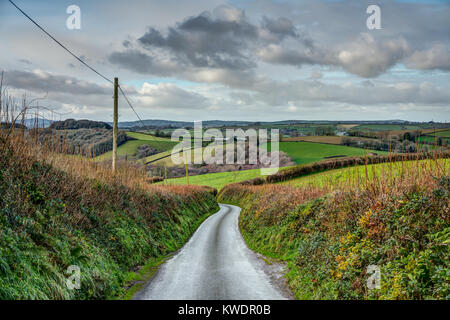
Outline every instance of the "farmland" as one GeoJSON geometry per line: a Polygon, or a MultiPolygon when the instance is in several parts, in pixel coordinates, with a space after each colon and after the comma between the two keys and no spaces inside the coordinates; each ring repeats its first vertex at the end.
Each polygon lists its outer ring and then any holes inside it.
{"type": "MultiPolygon", "coordinates": [[[[212,173],[200,175],[192,176],[189,177],[189,184],[194,185],[198,185],[209,186],[215,188],[219,190],[228,184],[238,182],[255,178],[260,177],[260,169],[252,169],[248,170],[227,172],[212,173]]],[[[179,178],[168,179],[163,182],[158,183],[160,184],[173,185],[187,185],[187,177],[183,177],[179,178]]]]}
{"type": "Polygon", "coordinates": [[[448,160],[427,160],[423,161],[400,162],[393,167],[393,175],[389,175],[391,163],[366,168],[373,174],[369,179],[365,179],[365,166],[335,171],[303,178],[307,181],[318,180],[316,184],[311,185],[299,183],[298,187],[268,184],[260,186],[230,185],[222,189],[218,197],[221,202],[238,205],[243,208],[240,218],[241,231],[249,247],[268,257],[285,261],[289,270],[286,276],[293,294],[298,299],[447,299],[450,293],[446,273],[450,263],[447,243],[449,238],[448,213],[450,185],[448,160]],[[379,290],[371,290],[365,285],[368,266],[375,264],[380,268],[382,278],[379,290]],[[326,178],[327,173],[332,179],[326,178]]]}
{"type": "MultiPolygon", "coordinates": [[[[343,146],[308,142],[280,142],[280,150],[285,152],[298,164],[308,164],[328,158],[355,156],[362,156],[369,154],[370,150],[343,146]]],[[[192,176],[189,177],[189,184],[196,185],[204,185],[220,189],[227,184],[233,183],[256,178],[260,176],[260,169],[247,170],[227,172],[210,173],[192,176]]],[[[167,179],[163,183],[171,185],[184,185],[188,183],[186,177],[167,179]]],[[[154,163],[158,164],[164,164],[169,167],[172,163],[171,158],[167,157],[154,163]]],[[[151,157],[157,160],[158,154],[151,157]]],[[[380,154],[387,154],[384,152],[377,152],[380,154]]]]}
{"type": "MultiPolygon", "coordinates": [[[[125,156],[130,157],[134,156],[138,152],[138,148],[143,145],[148,145],[154,148],[159,152],[164,152],[173,148],[176,144],[176,142],[173,142],[169,139],[157,137],[151,135],[133,132],[126,132],[127,136],[133,139],[126,142],[118,147],[117,151],[119,156],[125,156]]],[[[112,155],[112,150],[95,158],[97,160],[106,160],[111,159],[112,155]]]]}
{"type": "Polygon", "coordinates": [[[385,154],[385,152],[368,150],[352,147],[325,144],[309,142],[280,142],[279,145],[280,150],[286,153],[298,164],[306,164],[322,160],[326,158],[352,156],[362,156],[370,153],[385,154]]]}
{"type": "Polygon", "coordinates": [[[440,131],[436,131],[434,135],[433,133],[434,136],[443,137],[450,138],[450,130],[444,130],[440,131]]]}
{"type": "Polygon", "coordinates": [[[286,142],[296,142],[300,141],[309,142],[323,143],[328,144],[334,144],[338,145],[342,144],[342,137],[340,136],[302,136],[300,137],[295,137],[285,138],[281,141],[286,142]]]}
{"type": "Polygon", "coordinates": [[[301,177],[290,180],[284,181],[278,184],[299,187],[323,187],[327,186],[333,189],[337,189],[350,186],[352,182],[357,184],[367,179],[371,180],[378,177],[388,176],[395,178],[400,178],[404,172],[410,171],[424,167],[440,167],[445,173],[450,166],[450,159],[442,159],[434,160],[430,159],[430,160],[403,161],[377,164],[372,164],[365,166],[358,166],[346,168],[331,170],[301,177]]]}

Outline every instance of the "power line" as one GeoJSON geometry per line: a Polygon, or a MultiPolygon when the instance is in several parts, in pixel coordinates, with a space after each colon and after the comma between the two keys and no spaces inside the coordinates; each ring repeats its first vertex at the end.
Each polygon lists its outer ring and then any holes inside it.
{"type": "MultiPolygon", "coordinates": [[[[27,18],[34,24],[42,31],[53,40],[60,46],[76,59],[92,71],[101,77],[108,82],[112,84],[114,84],[114,82],[96,70],[81,59],[81,58],[76,55],[59,41],[42,27],[11,0],[8,1],[15,7],[27,18]]],[[[128,104],[139,120],[142,126],[145,126],[141,118],[135,110],[128,98],[122,89],[119,84],[119,89],[128,104]]]]}
{"type": "Polygon", "coordinates": [[[80,58],[71,51],[59,41],[49,33],[34,20],[20,8],[12,1],[10,0],[8,1],[14,6],[26,17],[41,30],[54,41],[71,55],[80,62],[98,75],[107,81],[111,83],[113,83],[113,81],[112,81],[100,73],[92,67],[86,63],[80,58]]]}
{"type": "Polygon", "coordinates": [[[139,120],[142,126],[145,127],[145,125],[142,120],[141,118],[135,110],[131,103],[130,102],[128,98],[122,89],[120,85],[119,84],[119,89],[120,91],[124,97],[126,101],[135,114],[139,120]]]}

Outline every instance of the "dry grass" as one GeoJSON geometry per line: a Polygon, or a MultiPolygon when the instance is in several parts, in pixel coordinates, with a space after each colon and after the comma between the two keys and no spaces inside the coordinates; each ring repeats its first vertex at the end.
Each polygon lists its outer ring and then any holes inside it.
{"type": "Polygon", "coordinates": [[[2,87],[0,82],[0,125],[0,139],[1,147],[11,146],[17,158],[32,159],[46,163],[69,174],[75,178],[94,179],[112,184],[120,184],[132,188],[139,188],[149,191],[164,192],[187,193],[191,190],[196,190],[200,188],[195,186],[160,186],[149,183],[145,166],[136,162],[119,159],[117,170],[113,173],[111,160],[99,162],[85,157],[81,154],[67,154],[66,150],[74,150],[68,138],[61,139],[59,132],[46,128],[46,132],[53,131],[53,134],[48,132],[43,140],[41,133],[44,129],[39,127],[37,121],[32,129],[25,129],[25,119],[43,117],[44,110],[40,107],[34,106],[35,100],[27,100],[26,95],[19,101],[10,95],[7,90],[2,87]]]}
{"type": "MultiPolygon", "coordinates": [[[[268,177],[265,184],[257,185],[262,182],[258,180],[229,185],[221,190],[221,197],[233,198],[240,199],[248,193],[257,193],[267,195],[262,198],[267,199],[267,205],[272,205],[274,201],[282,206],[285,200],[279,201],[287,196],[295,195],[287,201],[294,206],[319,196],[333,192],[353,192],[357,195],[360,192],[373,194],[375,199],[382,195],[396,196],[415,186],[420,186],[421,190],[429,191],[436,187],[436,178],[450,175],[450,168],[446,159],[442,159],[442,154],[436,153],[429,155],[427,160],[419,161],[409,161],[412,156],[422,160],[419,154],[409,156],[399,155],[396,163],[388,162],[389,156],[377,159],[381,161],[368,162],[368,158],[361,158],[365,165],[347,170],[344,178],[336,180],[333,175],[326,176],[317,184],[310,184],[306,186],[295,187],[287,185],[274,185],[266,182],[274,182],[285,181],[285,175],[289,176],[289,169],[268,177]],[[369,165],[369,163],[382,163],[382,166],[369,165]]],[[[316,164],[309,166],[299,167],[306,174],[313,171],[314,165],[318,166],[318,169],[336,165],[336,161],[316,164]]],[[[357,158],[346,160],[355,162],[357,158]]],[[[348,165],[343,163],[339,166],[344,167],[348,165]]]]}
{"type": "Polygon", "coordinates": [[[219,201],[235,204],[243,208],[240,218],[240,228],[250,248],[268,256],[286,261],[290,271],[287,277],[292,290],[298,299],[449,299],[448,277],[441,271],[449,268],[448,250],[450,214],[449,192],[450,188],[449,168],[441,165],[441,159],[417,161],[414,165],[405,165],[400,175],[390,174],[389,169],[385,172],[375,172],[373,179],[369,178],[368,167],[364,175],[349,176],[348,182],[337,186],[330,181],[321,187],[295,187],[275,185],[247,186],[235,184],[222,189],[219,195],[219,201]],[[367,267],[374,264],[380,267],[382,275],[381,290],[370,290],[364,285],[368,278],[367,267]]]}

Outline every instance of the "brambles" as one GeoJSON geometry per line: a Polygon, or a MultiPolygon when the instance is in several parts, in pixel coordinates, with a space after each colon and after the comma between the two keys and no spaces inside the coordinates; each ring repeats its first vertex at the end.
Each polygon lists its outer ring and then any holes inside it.
{"type": "MultiPolygon", "coordinates": [[[[34,128],[30,130],[12,125],[0,127],[0,299],[103,299],[116,296],[122,291],[128,272],[181,247],[206,216],[218,210],[214,191],[209,188],[190,186],[158,186],[147,184],[145,168],[125,162],[121,162],[116,173],[112,175],[110,165],[76,155],[60,154],[55,145],[38,138],[42,129],[34,128]],[[73,264],[81,269],[81,290],[70,290],[66,285],[66,269],[73,264]]],[[[0,119],[14,119],[28,110],[10,107],[8,114],[0,102],[0,119]]],[[[64,147],[67,142],[65,138],[61,143],[64,147]]],[[[107,130],[103,129],[85,129],[90,130],[107,130]]]]}
{"type": "Polygon", "coordinates": [[[243,208],[240,220],[241,231],[250,247],[268,256],[287,261],[289,269],[287,278],[296,297],[302,299],[448,299],[450,292],[448,281],[448,272],[450,265],[448,242],[450,238],[449,166],[445,160],[431,159],[410,166],[404,165],[402,174],[391,179],[388,173],[373,171],[371,178],[356,181],[331,192],[333,186],[326,183],[321,187],[298,188],[279,185],[246,186],[241,184],[227,186],[219,194],[218,200],[239,205],[243,208]],[[369,265],[379,266],[381,274],[381,289],[369,290],[366,284],[368,278],[367,269],[369,265]]]}
{"type": "Polygon", "coordinates": [[[138,147],[136,157],[138,159],[147,158],[145,157],[151,156],[158,153],[158,150],[152,147],[147,144],[143,144],[138,147]]]}
{"type": "Polygon", "coordinates": [[[145,189],[136,186],[128,187],[120,183],[120,179],[87,178],[67,173],[32,157],[23,157],[11,146],[0,143],[0,191],[2,195],[0,202],[0,257],[0,299],[81,299],[104,298],[120,293],[125,273],[134,267],[179,248],[194,230],[203,217],[217,210],[217,204],[211,190],[200,187],[160,187],[147,185],[145,189]],[[72,264],[79,266],[82,272],[82,290],[68,290],[65,284],[65,269],[72,264]]]}

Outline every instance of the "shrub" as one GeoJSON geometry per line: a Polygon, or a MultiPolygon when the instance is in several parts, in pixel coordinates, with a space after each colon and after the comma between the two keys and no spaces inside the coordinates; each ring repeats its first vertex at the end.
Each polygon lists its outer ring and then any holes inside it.
{"type": "Polygon", "coordinates": [[[204,187],[150,186],[145,183],[142,172],[123,163],[116,174],[111,174],[110,168],[83,158],[74,158],[52,153],[48,147],[39,143],[35,144],[13,131],[7,138],[0,130],[0,234],[0,299],[103,299],[115,296],[122,291],[128,273],[142,265],[176,250],[183,245],[205,217],[219,209],[212,190],[204,187]],[[66,285],[67,269],[71,264],[81,267],[81,290],[69,290],[66,285]]]}
{"type": "Polygon", "coordinates": [[[450,252],[448,244],[450,240],[450,182],[449,169],[445,161],[430,160],[428,164],[413,166],[406,166],[401,178],[390,178],[386,176],[377,176],[369,181],[362,181],[358,188],[349,188],[329,193],[328,188],[296,188],[279,185],[246,186],[241,184],[230,185],[222,189],[218,197],[219,201],[241,206],[240,227],[249,247],[267,256],[284,260],[288,265],[287,279],[295,296],[300,299],[450,299],[450,289],[448,281],[450,266],[450,252]],[[369,265],[379,266],[381,274],[381,289],[369,290],[366,284],[368,277],[367,271],[369,265]]]}

